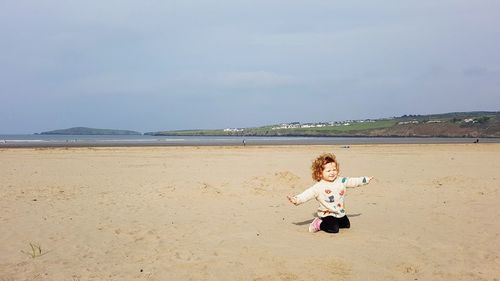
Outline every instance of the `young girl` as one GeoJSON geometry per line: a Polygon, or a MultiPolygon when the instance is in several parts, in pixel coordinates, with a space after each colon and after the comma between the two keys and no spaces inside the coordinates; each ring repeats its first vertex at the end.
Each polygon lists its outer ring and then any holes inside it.
{"type": "Polygon", "coordinates": [[[344,198],[347,187],[355,187],[368,184],[374,177],[359,177],[353,178],[339,177],[339,165],[334,154],[326,153],[321,155],[312,162],[312,176],[316,183],[312,186],[300,194],[292,197],[287,195],[289,201],[295,205],[301,204],[314,198],[320,203],[317,212],[317,216],[309,226],[309,232],[316,232],[320,230],[331,233],[338,233],[340,228],[350,228],[350,222],[345,212],[344,205],[344,198]]]}

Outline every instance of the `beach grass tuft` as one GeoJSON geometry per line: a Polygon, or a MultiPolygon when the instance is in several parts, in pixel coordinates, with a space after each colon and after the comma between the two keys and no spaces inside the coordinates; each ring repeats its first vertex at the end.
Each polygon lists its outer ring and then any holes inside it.
{"type": "Polygon", "coordinates": [[[39,257],[46,254],[47,252],[48,251],[43,252],[42,249],[41,245],[39,243],[31,242],[29,243],[31,250],[32,251],[25,251],[21,250],[21,252],[30,256],[33,258],[39,257]]]}

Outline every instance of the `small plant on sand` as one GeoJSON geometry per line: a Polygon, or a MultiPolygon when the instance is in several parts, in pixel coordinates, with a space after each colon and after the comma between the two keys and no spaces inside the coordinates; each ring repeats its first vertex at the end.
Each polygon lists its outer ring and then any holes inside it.
{"type": "Polygon", "coordinates": [[[43,252],[42,254],[42,249],[40,245],[40,244],[32,242],[29,243],[31,250],[32,251],[25,251],[21,250],[21,252],[30,256],[33,258],[39,257],[47,253],[48,252],[43,252]]]}

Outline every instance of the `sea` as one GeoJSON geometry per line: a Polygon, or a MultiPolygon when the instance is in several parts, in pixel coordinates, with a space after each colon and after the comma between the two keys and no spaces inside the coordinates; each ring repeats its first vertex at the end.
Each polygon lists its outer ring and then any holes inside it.
{"type": "Polygon", "coordinates": [[[478,143],[500,143],[500,138],[460,138],[386,137],[252,137],[230,136],[160,136],[138,135],[39,135],[0,135],[0,148],[33,147],[89,147],[124,146],[217,146],[272,145],[336,145],[347,146],[357,144],[431,144],[478,143]]]}

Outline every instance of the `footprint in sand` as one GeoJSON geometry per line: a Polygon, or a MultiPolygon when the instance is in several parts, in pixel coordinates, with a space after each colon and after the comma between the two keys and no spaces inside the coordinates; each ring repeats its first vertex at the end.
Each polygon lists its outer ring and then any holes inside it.
{"type": "Polygon", "coordinates": [[[281,280],[288,281],[301,280],[296,274],[288,273],[279,273],[275,275],[267,275],[252,279],[255,281],[274,280],[281,280]]]}
{"type": "Polygon", "coordinates": [[[402,273],[407,274],[415,274],[419,272],[419,268],[417,266],[409,264],[403,263],[405,264],[400,264],[398,267],[402,273]]]}
{"type": "Polygon", "coordinates": [[[278,171],[270,176],[266,176],[254,177],[245,183],[245,185],[253,189],[256,194],[264,194],[268,192],[274,192],[280,190],[287,191],[291,188],[295,188],[301,186],[299,177],[289,171],[278,171]]]}
{"type": "Polygon", "coordinates": [[[203,182],[201,183],[200,184],[200,190],[204,193],[217,194],[221,194],[221,191],[217,188],[210,184],[203,182]]]}
{"type": "Polygon", "coordinates": [[[449,176],[445,177],[442,177],[433,179],[432,182],[432,186],[433,184],[436,188],[452,186],[454,187],[458,185],[463,185],[464,183],[471,182],[475,182],[470,178],[462,176],[449,176]]]}
{"type": "Polygon", "coordinates": [[[176,251],[175,253],[175,257],[180,260],[185,261],[189,261],[193,259],[194,255],[191,251],[186,250],[182,250],[180,251],[176,251]]]}

